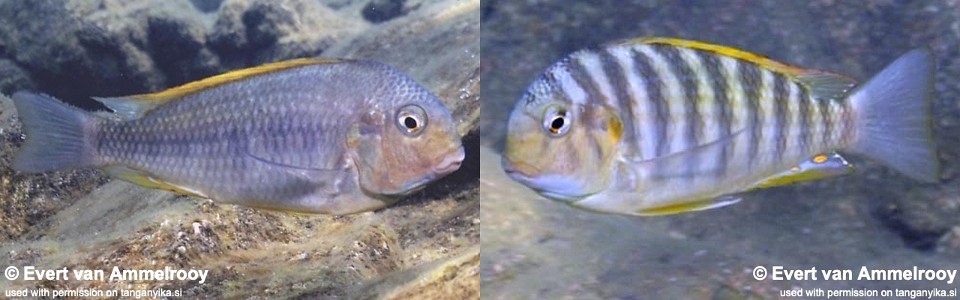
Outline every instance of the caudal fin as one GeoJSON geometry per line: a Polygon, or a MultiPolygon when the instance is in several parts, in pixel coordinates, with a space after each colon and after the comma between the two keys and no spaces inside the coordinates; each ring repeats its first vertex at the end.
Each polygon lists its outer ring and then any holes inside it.
{"type": "Polygon", "coordinates": [[[95,164],[96,154],[90,135],[95,130],[96,118],[91,114],[82,110],[68,105],[51,97],[27,92],[17,92],[12,97],[26,136],[26,141],[14,157],[13,168],[19,171],[36,173],[59,169],[89,166],[95,164]]]}
{"type": "Polygon", "coordinates": [[[855,117],[856,137],[851,145],[851,149],[878,161],[908,176],[924,182],[937,182],[939,169],[932,136],[930,111],[934,66],[932,55],[925,49],[915,49],[903,55],[851,94],[849,98],[853,107],[855,117]]]}

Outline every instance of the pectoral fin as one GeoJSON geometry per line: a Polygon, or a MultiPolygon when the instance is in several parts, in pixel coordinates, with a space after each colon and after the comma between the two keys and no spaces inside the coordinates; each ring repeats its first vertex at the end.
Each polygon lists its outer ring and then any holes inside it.
{"type": "Polygon", "coordinates": [[[718,198],[670,205],[645,209],[638,211],[637,215],[645,216],[666,215],[706,210],[731,205],[740,202],[742,198],[735,196],[723,196],[718,198]]]}
{"type": "Polygon", "coordinates": [[[188,187],[183,186],[167,182],[155,177],[151,174],[147,172],[131,168],[121,165],[114,165],[103,168],[111,176],[120,179],[142,186],[149,188],[167,190],[182,194],[194,196],[202,198],[209,198],[201,192],[188,187]]]}
{"type": "Polygon", "coordinates": [[[756,185],[751,189],[759,189],[787,185],[802,182],[812,181],[845,175],[853,173],[854,169],[853,165],[848,163],[843,157],[836,153],[830,153],[817,155],[810,159],[804,161],[792,168],[772,177],[765,179],[756,185]]]}
{"type": "MultiPolygon", "coordinates": [[[[639,162],[634,162],[639,168],[650,170],[652,175],[657,179],[703,176],[719,172],[723,166],[717,162],[717,158],[730,151],[730,147],[739,139],[749,138],[749,136],[742,134],[745,130],[740,130],[729,135],[718,139],[692,148],[687,150],[639,162]]],[[[728,168],[741,167],[736,165],[729,165],[728,168]]],[[[743,144],[743,139],[739,144],[743,144]]]]}

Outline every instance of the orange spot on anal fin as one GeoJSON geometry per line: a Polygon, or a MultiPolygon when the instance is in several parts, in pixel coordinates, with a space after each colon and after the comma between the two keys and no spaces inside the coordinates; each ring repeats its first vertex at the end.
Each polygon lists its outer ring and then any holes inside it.
{"type": "Polygon", "coordinates": [[[818,155],[813,158],[813,162],[818,163],[823,163],[827,161],[828,159],[829,158],[825,155],[822,154],[818,155]]]}

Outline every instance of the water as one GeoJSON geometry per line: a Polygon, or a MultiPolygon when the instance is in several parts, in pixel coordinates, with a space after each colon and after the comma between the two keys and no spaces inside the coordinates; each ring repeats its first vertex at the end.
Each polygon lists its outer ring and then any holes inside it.
{"type": "Polygon", "coordinates": [[[960,254],[960,198],[956,168],[960,138],[958,92],[957,28],[960,17],[954,4],[938,2],[744,1],[610,1],[484,1],[481,41],[483,73],[481,131],[484,148],[481,175],[481,233],[482,239],[481,294],[488,299],[718,299],[775,298],[788,289],[864,289],[876,291],[898,289],[956,289],[957,285],[934,280],[910,281],[828,280],[818,273],[819,280],[755,280],[753,268],[822,269],[851,270],[855,280],[862,266],[873,269],[951,269],[960,254]],[[634,217],[597,214],[576,209],[543,198],[507,178],[497,166],[508,114],[528,83],[547,66],[573,51],[617,40],[648,36],[661,36],[700,40],[739,48],[794,65],[834,71],[865,80],[905,51],[928,45],[935,53],[938,66],[933,124],[943,170],[940,184],[920,184],[861,157],[851,156],[858,171],[852,176],[749,193],[740,204],[703,212],[661,217],[634,217]]]}
{"type": "Polygon", "coordinates": [[[254,0],[30,1],[0,0],[0,91],[8,95],[22,88],[43,92],[88,109],[101,109],[89,96],[112,96],[156,91],[232,69],[289,58],[311,56],[377,59],[399,67],[439,96],[453,112],[468,155],[460,171],[384,210],[346,216],[320,216],[280,213],[221,204],[134,186],[90,169],[31,175],[14,172],[8,164],[25,137],[8,100],[0,99],[0,268],[33,266],[46,269],[92,270],[177,268],[210,270],[205,283],[187,280],[158,281],[0,280],[0,290],[33,289],[176,290],[188,298],[258,298],[531,299],[774,299],[793,289],[871,290],[958,288],[942,281],[824,280],[777,280],[753,278],[757,266],[773,273],[775,265],[792,270],[849,270],[856,277],[861,269],[952,269],[960,257],[960,188],[957,165],[960,154],[960,59],[960,4],[949,1],[555,0],[254,0]],[[943,171],[939,184],[920,184],[862,157],[848,156],[858,169],[852,176],[749,193],[737,205],[703,212],[659,217],[633,217],[590,213],[542,197],[504,176],[499,164],[508,113],[528,83],[547,66],[573,51],[617,40],[646,36],[678,37],[728,45],[799,66],[829,70],[865,80],[905,51],[926,45],[935,53],[937,66],[933,125],[943,171]]]}
{"type": "Polygon", "coordinates": [[[144,0],[140,1],[0,1],[0,91],[7,95],[22,89],[39,91],[87,109],[103,109],[88,98],[92,96],[114,96],[155,91],[237,68],[299,57],[347,58],[380,60],[401,69],[435,93],[454,113],[468,156],[459,171],[383,210],[345,216],[306,215],[253,209],[148,189],[113,179],[94,169],[72,170],[31,175],[11,170],[10,160],[25,138],[7,97],[0,97],[0,249],[0,265],[26,272],[26,266],[49,270],[67,268],[72,279],[39,281],[0,279],[0,291],[28,290],[177,291],[181,298],[412,298],[476,298],[479,292],[479,149],[477,123],[479,112],[479,0],[412,0],[401,6],[384,5],[384,1],[299,1],[144,0]],[[109,276],[114,267],[130,270],[208,270],[205,282],[194,280],[79,280],[73,277],[73,270],[101,270],[109,276]],[[376,21],[364,18],[369,10],[377,10],[376,21]]]}

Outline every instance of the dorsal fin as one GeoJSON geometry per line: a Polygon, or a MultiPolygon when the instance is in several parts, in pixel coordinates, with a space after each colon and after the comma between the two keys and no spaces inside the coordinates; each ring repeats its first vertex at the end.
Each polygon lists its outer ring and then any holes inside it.
{"type": "Polygon", "coordinates": [[[807,88],[811,95],[816,99],[830,99],[839,100],[844,98],[848,91],[850,91],[858,82],[854,79],[846,76],[819,70],[807,70],[807,71],[794,77],[799,82],[807,88]]]}
{"type": "Polygon", "coordinates": [[[333,59],[302,58],[278,62],[270,63],[254,67],[236,70],[195,81],[159,92],[154,93],[129,96],[130,98],[134,98],[151,101],[168,101],[172,99],[177,99],[187,95],[213,87],[259,75],[276,71],[308,65],[321,64],[329,64],[342,62],[343,60],[333,59]]]}
{"type": "Polygon", "coordinates": [[[308,65],[321,64],[329,64],[343,62],[343,60],[333,59],[302,58],[266,64],[254,67],[236,70],[195,81],[154,93],[115,97],[94,97],[94,99],[111,109],[124,120],[140,118],[147,112],[165,103],[217,86],[276,71],[308,65]]]}
{"type": "Polygon", "coordinates": [[[750,62],[758,65],[763,68],[776,72],[791,76],[795,76],[803,73],[805,69],[798,67],[789,65],[776,61],[770,59],[764,56],[725,46],[696,41],[685,40],[672,38],[651,37],[647,38],[642,38],[626,41],[625,44],[660,44],[711,52],[730,57],[750,62]]]}
{"type": "Polygon", "coordinates": [[[820,70],[806,69],[782,63],[768,58],[764,56],[725,46],[696,41],[685,40],[672,38],[651,37],[629,40],[619,43],[626,44],[646,44],[650,45],[657,44],[666,45],[710,52],[742,60],[753,63],[761,67],[784,75],[795,80],[806,88],[815,99],[841,99],[857,82],[852,78],[842,75],[820,70]]]}

